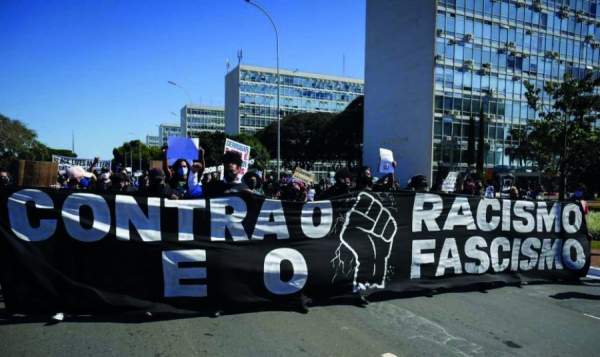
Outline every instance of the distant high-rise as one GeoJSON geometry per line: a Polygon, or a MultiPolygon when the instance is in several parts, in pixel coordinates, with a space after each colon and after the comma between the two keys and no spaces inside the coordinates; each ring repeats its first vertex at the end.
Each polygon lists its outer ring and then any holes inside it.
{"type": "Polygon", "coordinates": [[[222,107],[215,107],[195,105],[185,105],[180,112],[180,136],[185,137],[196,137],[200,132],[207,131],[209,132],[224,131],[225,126],[224,121],[225,109],[222,107]]]}
{"type": "MultiPolygon", "coordinates": [[[[431,175],[437,161],[442,161],[448,166],[465,166],[467,136],[470,116],[478,117],[482,107],[484,112],[487,167],[506,168],[511,166],[532,169],[535,163],[523,162],[514,155],[514,148],[522,145],[517,136],[509,135],[512,129],[527,131],[528,121],[537,119],[537,115],[526,103],[524,81],[528,81],[541,89],[546,81],[561,81],[565,73],[580,78],[590,71],[597,71],[600,63],[600,9],[598,0],[509,0],[421,0],[417,1],[367,0],[366,33],[364,162],[376,167],[379,148],[391,148],[398,163],[400,178],[404,181],[416,172],[431,175]]],[[[542,90],[542,99],[551,103],[542,90]]]]}
{"type": "MultiPolygon", "coordinates": [[[[250,66],[240,64],[226,75],[225,86],[225,131],[229,134],[236,134],[240,132],[253,133],[277,120],[277,92],[276,69],[250,66]]],[[[314,112],[341,112],[354,99],[364,93],[364,80],[349,78],[284,70],[280,70],[280,101],[281,117],[297,113],[314,112]]]]}
{"type": "Polygon", "coordinates": [[[181,137],[181,134],[180,125],[174,124],[162,124],[158,126],[159,130],[159,141],[161,146],[163,145],[167,145],[169,136],[170,137],[181,137]]]}
{"type": "Polygon", "coordinates": [[[146,145],[150,147],[161,147],[161,142],[158,135],[146,135],[146,145]]]}

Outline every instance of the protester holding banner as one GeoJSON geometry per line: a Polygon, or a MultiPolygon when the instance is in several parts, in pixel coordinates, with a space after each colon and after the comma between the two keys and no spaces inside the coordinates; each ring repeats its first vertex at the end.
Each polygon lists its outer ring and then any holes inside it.
{"type": "Polygon", "coordinates": [[[360,171],[359,175],[356,179],[356,186],[352,189],[353,193],[355,191],[372,191],[373,187],[373,181],[371,173],[371,168],[368,166],[363,166],[360,171]]]}
{"type": "Polygon", "coordinates": [[[246,172],[242,178],[242,182],[246,184],[252,192],[255,195],[263,197],[265,196],[262,187],[262,180],[259,174],[255,170],[251,170],[246,172]]]}
{"type": "Polygon", "coordinates": [[[166,176],[163,170],[159,168],[154,168],[149,171],[148,177],[149,179],[149,183],[144,192],[151,196],[161,197],[176,200],[184,196],[178,191],[171,188],[165,181],[166,176]]]}
{"type": "Polygon", "coordinates": [[[107,191],[111,189],[112,183],[111,178],[111,174],[108,168],[102,168],[101,171],[100,176],[96,183],[96,189],[99,191],[107,191]]]}
{"type": "Polygon", "coordinates": [[[322,194],[319,199],[323,200],[338,196],[344,195],[350,193],[350,185],[351,181],[350,177],[350,173],[348,169],[344,167],[336,172],[334,176],[335,184],[322,194]]]}
{"type": "Polygon", "coordinates": [[[213,180],[207,183],[203,189],[205,196],[216,196],[231,193],[240,193],[244,192],[251,193],[251,191],[247,185],[237,179],[242,165],[242,158],[239,153],[232,151],[226,151],[223,156],[223,180],[213,180]]]}

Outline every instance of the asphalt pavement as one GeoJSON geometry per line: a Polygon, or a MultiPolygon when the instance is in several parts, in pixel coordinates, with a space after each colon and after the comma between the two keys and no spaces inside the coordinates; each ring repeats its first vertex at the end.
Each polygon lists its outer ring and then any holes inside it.
{"type": "Polygon", "coordinates": [[[8,316],[0,302],[0,356],[152,356],[156,357],[179,356],[484,356],[600,356],[600,279],[586,278],[579,284],[538,284],[519,287],[509,286],[482,291],[461,291],[445,292],[428,297],[423,295],[401,296],[378,295],[369,297],[374,301],[365,308],[358,307],[346,300],[331,300],[312,307],[306,315],[296,311],[266,311],[229,315],[213,318],[198,314],[165,314],[149,317],[142,312],[116,316],[67,316],[63,322],[52,324],[49,316],[8,316]]]}

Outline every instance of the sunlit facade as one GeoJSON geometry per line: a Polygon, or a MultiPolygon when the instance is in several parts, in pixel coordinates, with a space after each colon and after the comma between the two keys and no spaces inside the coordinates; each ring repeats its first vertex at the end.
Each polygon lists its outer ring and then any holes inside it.
{"type": "Polygon", "coordinates": [[[146,135],[146,145],[150,147],[159,147],[161,146],[161,142],[158,135],[146,135]]]}
{"type": "MultiPolygon", "coordinates": [[[[276,68],[269,68],[240,65],[226,75],[225,124],[225,131],[229,134],[236,134],[240,132],[252,133],[266,126],[273,121],[277,120],[277,91],[276,68]]],[[[280,70],[281,82],[280,105],[282,118],[292,114],[310,112],[340,112],[353,100],[364,93],[364,80],[284,70],[280,70]]]]}
{"type": "Polygon", "coordinates": [[[180,125],[174,124],[162,124],[158,126],[159,130],[159,141],[161,146],[163,145],[167,145],[168,143],[168,138],[171,137],[181,137],[181,132],[180,125]]]}
{"type": "MultiPolygon", "coordinates": [[[[566,72],[575,77],[581,77],[590,71],[598,71],[600,63],[600,11],[598,0],[527,0],[423,0],[410,2],[367,0],[367,11],[366,92],[365,119],[389,118],[400,110],[399,105],[410,112],[393,122],[386,119],[380,124],[395,128],[398,135],[387,134],[388,142],[396,137],[401,137],[400,145],[395,145],[400,160],[419,171],[430,172],[439,160],[452,167],[465,166],[469,120],[471,114],[478,119],[482,107],[486,126],[486,167],[515,167],[530,170],[534,164],[519,160],[515,152],[520,143],[510,130],[528,131],[528,121],[536,119],[537,115],[526,103],[524,81],[528,81],[543,89],[544,81],[560,81],[566,72]],[[414,142],[421,146],[420,155],[427,155],[427,168],[414,161],[414,142]],[[389,96],[401,98],[396,104],[376,94],[385,92],[389,96]],[[385,70],[393,67],[398,69],[396,79],[385,70]],[[415,123],[423,126],[423,130],[414,131],[415,123]],[[402,81],[404,86],[395,86],[394,81],[402,81]],[[424,144],[433,149],[422,149],[424,144]]],[[[365,150],[373,149],[378,145],[386,142],[386,138],[368,140],[369,129],[365,127],[365,150]]],[[[542,90],[542,99],[550,100],[542,90]]]]}
{"type": "Polygon", "coordinates": [[[225,113],[225,109],[222,107],[215,107],[195,105],[185,105],[180,112],[180,135],[183,137],[196,137],[201,132],[207,131],[209,132],[224,131],[225,125],[224,119],[225,113]]]}

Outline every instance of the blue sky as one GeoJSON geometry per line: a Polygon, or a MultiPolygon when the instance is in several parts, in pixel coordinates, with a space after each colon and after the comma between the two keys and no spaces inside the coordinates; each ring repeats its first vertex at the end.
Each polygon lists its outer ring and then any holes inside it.
{"type": "MultiPolygon", "coordinates": [[[[174,116],[189,101],[185,91],[167,83],[170,79],[188,90],[195,104],[224,106],[224,80],[227,58],[231,63],[231,69],[237,65],[237,50],[243,50],[243,64],[276,67],[274,30],[267,18],[259,9],[240,0],[0,0],[0,113],[13,119],[18,119],[37,132],[40,141],[53,148],[71,149],[71,132],[75,132],[75,150],[79,157],[86,158],[97,156],[108,159],[112,157],[112,149],[138,137],[144,142],[147,134],[158,135],[157,125],[163,123],[179,123],[179,118],[174,116]]],[[[280,68],[342,76],[344,54],[346,77],[364,78],[365,17],[366,0],[256,0],[273,18],[279,28],[280,40],[280,68]]]]}

